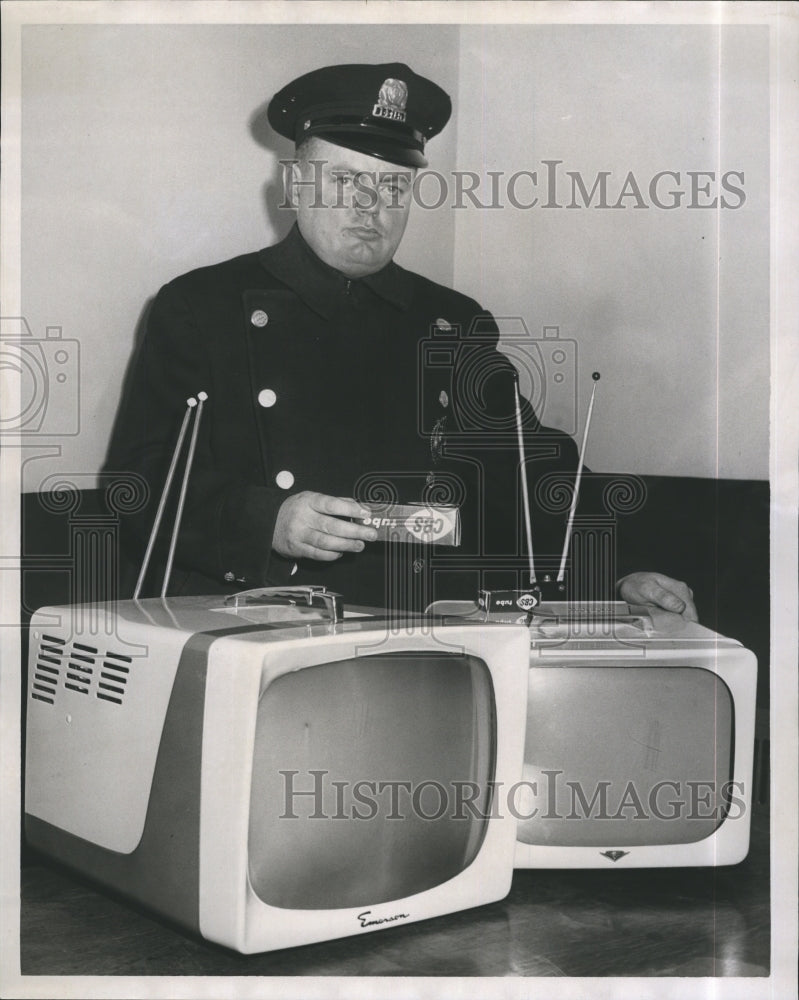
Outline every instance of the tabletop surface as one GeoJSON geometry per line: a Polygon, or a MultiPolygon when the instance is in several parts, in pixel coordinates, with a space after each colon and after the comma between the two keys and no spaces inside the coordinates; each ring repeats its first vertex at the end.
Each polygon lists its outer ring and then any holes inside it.
{"type": "Polygon", "coordinates": [[[509,895],[500,902],[389,930],[258,955],[242,956],[192,936],[35,855],[26,857],[21,880],[21,970],[24,975],[219,976],[573,976],[767,976],[770,956],[769,815],[765,807],[753,809],[750,853],[744,862],[732,867],[630,870],[516,870],[509,895]]]}

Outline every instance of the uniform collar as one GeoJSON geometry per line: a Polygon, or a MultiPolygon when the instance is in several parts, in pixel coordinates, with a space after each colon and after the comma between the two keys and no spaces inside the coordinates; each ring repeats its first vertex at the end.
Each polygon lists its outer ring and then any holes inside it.
{"type": "Polygon", "coordinates": [[[259,258],[262,266],[272,275],[288,286],[313,310],[329,320],[335,312],[348,283],[365,286],[381,298],[401,310],[408,309],[412,295],[412,282],[410,274],[392,261],[379,271],[360,279],[349,279],[343,274],[320,259],[307,244],[295,223],[284,241],[260,251],[259,258]]]}

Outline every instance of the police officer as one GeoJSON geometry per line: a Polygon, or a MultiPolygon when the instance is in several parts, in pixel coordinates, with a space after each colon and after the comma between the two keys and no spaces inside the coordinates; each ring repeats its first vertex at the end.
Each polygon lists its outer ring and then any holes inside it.
{"type": "MultiPolygon", "coordinates": [[[[134,470],[146,477],[154,497],[138,522],[133,551],[140,552],[189,396],[207,392],[171,585],[175,593],[214,592],[288,583],[323,583],[355,603],[420,609],[435,597],[473,597],[489,563],[506,567],[505,585],[517,585],[524,561],[512,368],[497,348],[497,326],[475,301],[398,266],[392,261],[408,221],[416,169],[426,165],[425,144],[445,126],[452,109],[447,93],[403,64],[331,66],[306,74],[276,93],[267,111],[271,127],[297,144],[289,188],[298,219],[287,238],[275,246],[187,274],[162,287],[153,304],[109,452],[108,471],[134,470]],[[445,553],[436,546],[379,542],[365,503],[389,501],[456,504],[462,517],[462,545],[445,553]]],[[[522,414],[530,469],[537,475],[573,471],[577,453],[570,437],[541,427],[527,403],[522,414]]],[[[688,587],[658,574],[635,573],[621,581],[622,596],[635,603],[654,603],[696,618],[688,587]]],[[[538,551],[554,550],[564,528],[541,514],[535,519],[538,551]]]]}

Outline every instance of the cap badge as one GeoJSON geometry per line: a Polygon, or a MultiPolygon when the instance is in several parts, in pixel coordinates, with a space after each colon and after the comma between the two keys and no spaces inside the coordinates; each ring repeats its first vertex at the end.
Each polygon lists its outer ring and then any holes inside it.
{"type": "Polygon", "coordinates": [[[406,119],[406,107],[408,95],[408,89],[406,84],[400,80],[389,78],[384,81],[380,89],[377,102],[374,106],[372,112],[373,117],[381,118],[404,123],[406,119]]]}

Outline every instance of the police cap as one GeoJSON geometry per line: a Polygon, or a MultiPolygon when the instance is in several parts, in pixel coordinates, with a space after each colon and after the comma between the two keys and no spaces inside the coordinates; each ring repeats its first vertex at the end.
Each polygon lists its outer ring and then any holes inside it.
{"type": "Polygon", "coordinates": [[[335,144],[401,165],[416,167],[427,166],[424,154],[425,142],[444,128],[451,114],[451,101],[445,91],[429,80],[417,75],[406,65],[399,63],[338,65],[321,68],[301,76],[276,93],[268,106],[268,121],[275,131],[299,144],[308,137],[317,136],[335,144]]]}

